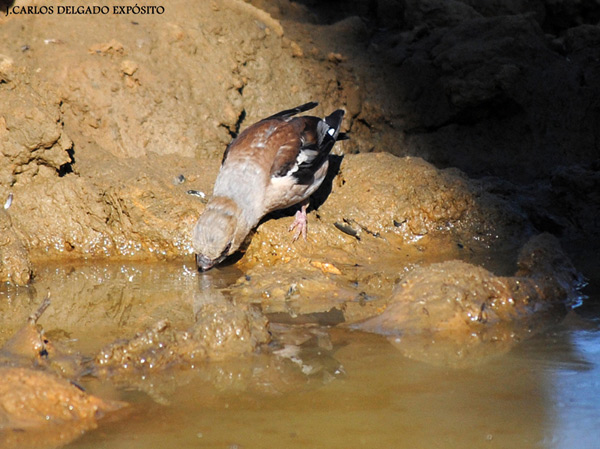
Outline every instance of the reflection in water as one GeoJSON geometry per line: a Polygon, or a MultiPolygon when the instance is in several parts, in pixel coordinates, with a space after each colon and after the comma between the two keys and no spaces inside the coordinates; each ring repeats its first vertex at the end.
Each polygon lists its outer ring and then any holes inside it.
{"type": "MultiPolygon", "coordinates": [[[[101,427],[69,445],[71,449],[174,447],[180,448],[231,447],[345,448],[350,447],[536,448],[561,449],[596,447],[594,437],[600,417],[600,329],[597,310],[584,317],[579,309],[571,311],[564,323],[516,346],[513,350],[481,364],[460,369],[435,366],[403,357],[384,337],[310,323],[275,324],[271,329],[273,342],[257,353],[218,362],[204,362],[191,369],[174,369],[143,379],[153,386],[145,391],[161,392],[161,398],[90,378],[82,382],[92,395],[130,402],[129,414],[99,422],[101,427]]],[[[162,319],[168,319],[176,329],[188,329],[203,305],[232,300],[221,292],[241,274],[230,267],[200,275],[192,264],[90,264],[39,268],[34,289],[1,293],[0,311],[6,323],[0,334],[3,342],[13,329],[20,328],[48,289],[54,302],[39,321],[51,335],[63,335],[76,350],[89,355],[116,338],[128,338],[162,319]]]]}
{"type": "MultiPolygon", "coordinates": [[[[577,385],[583,373],[589,380],[600,376],[600,357],[587,358],[592,370],[582,373],[576,370],[566,374],[560,359],[568,355],[569,338],[574,337],[576,346],[579,335],[566,328],[557,333],[541,335],[512,353],[479,367],[457,370],[444,369],[404,358],[381,337],[337,331],[332,332],[336,359],[345,366],[346,376],[314,388],[301,387],[274,394],[234,388],[236,383],[244,383],[254,370],[264,369],[255,363],[250,370],[228,370],[233,375],[243,373],[245,377],[218,391],[200,375],[174,393],[168,408],[142,402],[136,418],[106,425],[101,433],[90,433],[69,447],[75,448],[122,447],[132,448],[157,447],[241,447],[250,448],[273,447],[304,448],[390,447],[463,449],[484,447],[497,448],[595,448],[592,439],[600,416],[598,403],[577,385]],[[562,349],[544,361],[554,344],[562,349]]],[[[600,335],[596,332],[594,337],[596,346],[600,343],[600,335]]],[[[289,376],[284,381],[293,382],[295,377],[289,376]]],[[[263,358],[264,368],[271,364],[263,358]]]]}
{"type": "Polygon", "coordinates": [[[226,300],[222,290],[234,282],[243,273],[231,266],[223,268],[216,268],[210,271],[197,273],[198,283],[198,288],[194,293],[193,311],[195,317],[204,305],[226,300]]]}
{"type": "MultiPolygon", "coordinates": [[[[113,261],[56,263],[37,267],[35,282],[29,287],[0,293],[0,314],[3,318],[0,330],[0,344],[12,336],[22,325],[48,292],[52,298],[52,305],[43,316],[41,323],[47,332],[57,329],[77,340],[78,348],[87,353],[94,352],[117,336],[130,337],[137,332],[151,327],[160,320],[167,319],[175,328],[187,328],[194,320],[199,283],[208,278],[201,278],[193,263],[152,263],[122,264],[113,261]]],[[[208,294],[224,283],[232,283],[240,274],[234,268],[225,268],[215,273],[214,287],[200,289],[208,294]]]]}

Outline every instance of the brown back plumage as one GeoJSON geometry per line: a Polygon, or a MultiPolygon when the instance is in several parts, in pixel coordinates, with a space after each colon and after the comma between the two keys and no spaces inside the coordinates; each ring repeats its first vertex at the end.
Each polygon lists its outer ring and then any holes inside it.
{"type": "Polygon", "coordinates": [[[224,154],[222,164],[229,160],[251,158],[264,166],[270,165],[269,173],[271,177],[279,177],[288,175],[293,169],[293,174],[299,183],[309,182],[312,175],[325,161],[335,142],[344,113],[339,109],[324,119],[312,116],[292,117],[296,114],[313,108],[319,103],[311,102],[288,110],[282,111],[258,122],[245,129],[227,148],[224,154]]]}

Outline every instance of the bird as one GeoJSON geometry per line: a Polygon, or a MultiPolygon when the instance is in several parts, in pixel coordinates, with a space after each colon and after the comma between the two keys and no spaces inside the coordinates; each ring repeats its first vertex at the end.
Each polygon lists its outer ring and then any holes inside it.
{"type": "Polygon", "coordinates": [[[284,110],[261,120],[242,131],[226,148],[214,186],[212,196],[195,224],[192,237],[192,246],[195,253],[197,266],[200,271],[207,271],[238,250],[252,229],[256,227],[261,219],[270,212],[299,204],[301,205],[289,230],[295,230],[293,240],[297,239],[301,233],[306,240],[308,198],[319,188],[327,173],[329,155],[336,141],[346,137],[340,130],[345,111],[340,108],[324,118],[306,115],[296,116],[317,107],[318,102],[312,101],[291,109],[284,110]]]}

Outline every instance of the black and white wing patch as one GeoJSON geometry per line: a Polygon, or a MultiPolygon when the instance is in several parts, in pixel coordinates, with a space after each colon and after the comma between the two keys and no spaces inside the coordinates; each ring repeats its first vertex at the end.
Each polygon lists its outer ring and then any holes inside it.
{"type": "Polygon", "coordinates": [[[298,184],[309,184],[313,182],[313,175],[325,162],[337,139],[344,113],[344,110],[337,110],[323,120],[315,117],[301,117],[296,120],[305,120],[306,126],[304,131],[301,136],[301,145],[294,164],[288,169],[285,175],[289,176],[293,176],[298,184]]]}

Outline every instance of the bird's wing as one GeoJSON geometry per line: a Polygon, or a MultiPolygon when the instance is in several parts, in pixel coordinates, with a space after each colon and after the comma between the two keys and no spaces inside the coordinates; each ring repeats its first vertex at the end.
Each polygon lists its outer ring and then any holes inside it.
{"type": "Polygon", "coordinates": [[[253,149],[253,147],[264,148],[266,142],[277,129],[277,124],[284,124],[292,117],[300,113],[305,112],[314,108],[318,105],[318,102],[309,102],[291,109],[284,110],[263,119],[244,130],[241,134],[228,145],[223,155],[221,164],[223,165],[228,157],[232,149],[243,148],[253,149]]]}
{"type": "Polygon", "coordinates": [[[260,121],[244,130],[227,148],[223,157],[222,165],[237,163],[246,164],[250,159],[263,168],[265,174],[273,178],[292,176],[296,184],[308,184],[312,182],[314,173],[323,165],[337,138],[344,114],[344,110],[337,110],[324,119],[312,116],[292,117],[296,114],[314,108],[318,103],[310,102],[292,109],[285,110],[260,121]]]}
{"type": "Polygon", "coordinates": [[[270,172],[272,177],[278,177],[293,176],[297,184],[308,184],[312,182],[314,173],[322,166],[336,141],[344,114],[343,110],[338,110],[324,119],[308,116],[294,118],[288,121],[286,127],[281,128],[281,135],[276,136],[282,141],[278,146],[278,150],[274,157],[270,172]]]}

